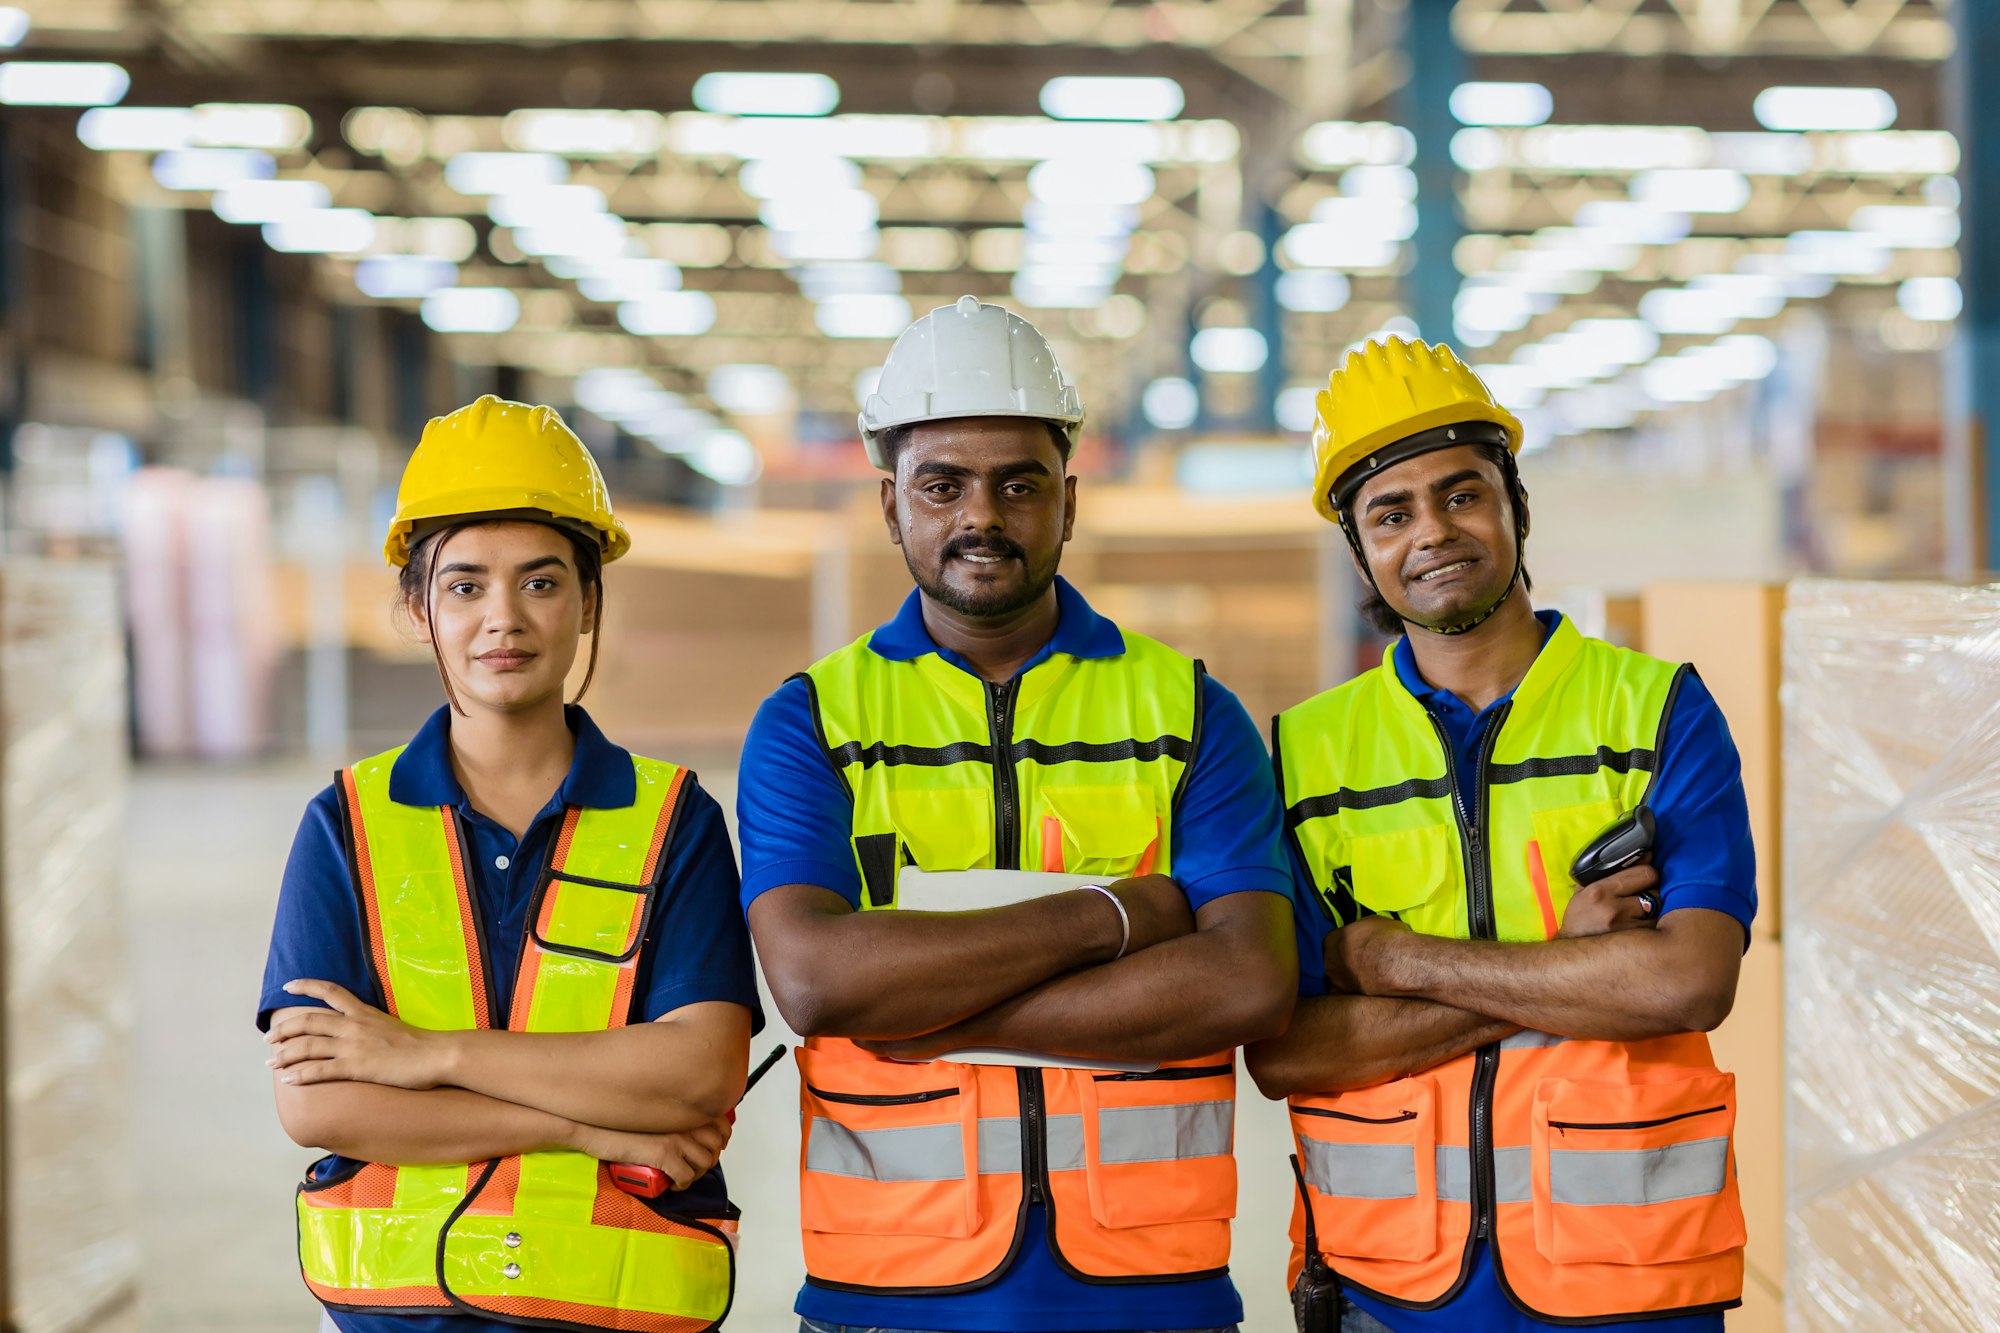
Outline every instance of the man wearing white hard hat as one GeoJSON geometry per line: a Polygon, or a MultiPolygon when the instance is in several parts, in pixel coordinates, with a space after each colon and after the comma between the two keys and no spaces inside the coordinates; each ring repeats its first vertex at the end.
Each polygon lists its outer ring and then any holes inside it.
{"type": "Polygon", "coordinates": [[[808,1279],[797,1306],[805,1333],[868,1329],[1005,1333],[1233,1329],[1243,1312],[1227,1270],[1236,1185],[1233,1145],[1235,1047],[1283,1030],[1296,977],[1277,801],[1261,738],[1239,703],[1194,661],[1102,617],[1056,572],[1078,512],[1077,480],[1067,473],[1084,412],[1045,338],[1026,320],[969,296],[920,318],[897,342],[859,420],[870,458],[883,471],[882,514],[917,586],[893,620],[786,681],[762,706],[745,746],[738,801],[746,913],[778,1007],[801,1035],[801,1212],[808,1279]]]}

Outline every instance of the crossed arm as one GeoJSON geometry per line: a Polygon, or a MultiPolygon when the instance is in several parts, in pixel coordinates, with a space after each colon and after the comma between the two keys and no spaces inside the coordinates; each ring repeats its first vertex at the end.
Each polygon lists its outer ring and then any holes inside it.
{"type": "Polygon", "coordinates": [[[412,1027],[328,981],[302,980],[286,989],[327,1002],[331,1009],[302,1006],[276,1011],[268,1036],[280,1120],[295,1142],[361,1159],[398,1165],[464,1162],[531,1151],[569,1148],[607,1160],[657,1166],[682,1188],[711,1165],[729,1135],[724,1117],[742,1091],[747,1062],[749,1013],[736,1003],[704,1002],[672,1011],[654,1022],[598,1032],[556,1034],[501,1031],[434,1032],[412,1027]]]}
{"type": "Polygon", "coordinates": [[[1105,1059],[1165,1060],[1193,1058],[1281,1031],[1297,985],[1287,899],[1271,892],[1240,892],[1212,900],[1190,917],[1180,888],[1162,875],[1111,884],[1131,923],[1130,946],[1121,959],[1119,916],[1100,894],[1085,889],[993,911],[954,913],[857,913],[836,893],[803,884],[772,889],[752,902],[748,919],[779,1009],[802,1035],[848,1037],[896,1059],[926,1059],[963,1046],[999,1047],[1105,1059]]]}
{"type": "Polygon", "coordinates": [[[1291,1028],[1282,1037],[1245,1052],[1249,1070],[1267,1096],[1278,1098],[1302,1091],[1336,1091],[1379,1084],[1444,1062],[1524,1028],[1601,1040],[1637,1040],[1674,1033],[1711,1030],[1726,1017],[1733,1002],[1743,936],[1740,924],[1723,912],[1687,907],[1650,922],[1632,906],[1638,893],[1658,885],[1657,873],[1643,866],[1589,885],[1573,899],[1558,938],[1530,944],[1420,936],[1387,918],[1367,918],[1328,936],[1325,953],[1332,994],[1300,1000],[1291,1028]]]}

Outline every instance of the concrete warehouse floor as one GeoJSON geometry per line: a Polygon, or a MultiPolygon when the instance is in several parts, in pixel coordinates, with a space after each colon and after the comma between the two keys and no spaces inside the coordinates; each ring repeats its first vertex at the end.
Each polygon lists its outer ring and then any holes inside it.
{"type": "MultiPolygon", "coordinates": [[[[137,1053],[135,1167],[141,1190],[145,1327],[151,1333],[312,1333],[318,1312],[298,1277],[291,1212],[294,1182],[312,1155],[290,1143],[276,1123],[262,1047],[252,1023],[280,874],[298,820],[308,798],[332,776],[325,765],[289,764],[234,768],[140,766],[133,775],[127,855],[137,1053]]],[[[726,1164],[733,1198],[745,1210],[736,1305],[726,1327],[734,1333],[787,1333],[798,1326],[789,1309],[803,1272],[796,1230],[796,1074],[788,1059],[769,1075],[744,1106],[726,1164]]],[[[1244,1076],[1237,1139],[1242,1188],[1233,1268],[1246,1300],[1247,1333],[1280,1333],[1292,1325],[1282,1289],[1289,1210],[1289,1140],[1282,1107],[1263,1100],[1244,1076]]],[[[701,779],[728,811],[734,807],[734,774],[709,763],[701,779]]],[[[790,1036],[766,999],[771,1026],[756,1040],[753,1059],[790,1036]]]]}

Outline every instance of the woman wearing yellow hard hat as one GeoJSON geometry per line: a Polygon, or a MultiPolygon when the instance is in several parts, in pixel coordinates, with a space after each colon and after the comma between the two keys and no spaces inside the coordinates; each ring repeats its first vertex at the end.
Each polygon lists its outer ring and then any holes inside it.
{"type": "Polygon", "coordinates": [[[282,1123],[296,1143],[324,1150],[297,1191],[300,1267],[342,1333],[456,1333],[525,1325],[693,1333],[719,1324],[733,1293],[736,1215],[715,1165],[744,1084],[748,1039],[762,1022],[737,895],[737,869],[719,809],[686,769],[619,749],[564,692],[585,634],[594,671],[604,597],[602,566],[630,548],[593,457],[555,411],[487,397],[430,423],[404,474],[384,554],[401,572],[401,605],[434,656],[446,701],[407,745],[352,765],[309,805],[285,873],[260,1004],[282,1123]]]}

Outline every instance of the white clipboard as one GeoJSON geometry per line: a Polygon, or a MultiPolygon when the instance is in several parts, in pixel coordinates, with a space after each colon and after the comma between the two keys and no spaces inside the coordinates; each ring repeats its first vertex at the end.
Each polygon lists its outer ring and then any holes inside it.
{"type": "MultiPolygon", "coordinates": [[[[1054,872],[983,870],[929,872],[913,866],[902,867],[897,880],[897,907],[902,910],[950,912],[995,909],[1103,883],[1104,877],[1054,872]]],[[[1050,1067],[1112,1072],[1150,1073],[1158,1069],[1158,1062],[1110,1060],[983,1048],[967,1048],[946,1053],[936,1058],[967,1064],[1014,1067],[1050,1067]]]]}

